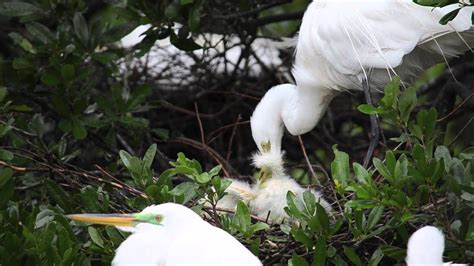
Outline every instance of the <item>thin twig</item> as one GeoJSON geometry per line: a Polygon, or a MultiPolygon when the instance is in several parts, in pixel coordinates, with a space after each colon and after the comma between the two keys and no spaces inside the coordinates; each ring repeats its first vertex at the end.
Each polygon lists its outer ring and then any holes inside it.
{"type": "Polygon", "coordinates": [[[198,123],[201,136],[201,141],[203,145],[207,147],[205,140],[204,133],[204,132],[201,119],[200,120],[199,110],[196,102],[194,103],[196,115],[198,123]]]}
{"type": "Polygon", "coordinates": [[[462,134],[464,131],[471,123],[474,119],[474,117],[471,117],[469,120],[463,127],[459,132],[454,138],[448,146],[448,147],[452,147],[450,146],[453,145],[462,134]]]}
{"type": "MultiPolygon", "coordinates": [[[[257,221],[262,222],[267,224],[272,225],[272,223],[260,217],[254,215],[250,215],[251,218],[257,221]]],[[[215,210],[217,211],[229,213],[235,214],[235,211],[233,210],[224,208],[216,207],[215,210]]],[[[211,211],[213,210],[212,207],[204,207],[203,209],[211,211]]]]}
{"type": "Polygon", "coordinates": [[[231,136],[229,142],[226,158],[227,161],[229,161],[231,154],[231,150],[233,141],[237,127],[237,123],[241,120],[241,114],[239,114],[236,122],[234,127],[233,128],[231,136]]]}
{"type": "Polygon", "coordinates": [[[298,137],[300,145],[302,151],[308,167],[310,172],[311,172],[312,176],[316,181],[317,185],[319,186],[321,185],[319,180],[314,170],[307,154],[305,149],[303,141],[300,134],[298,137]]]}
{"type": "Polygon", "coordinates": [[[435,122],[439,122],[443,121],[451,116],[455,113],[466,103],[474,96],[474,93],[472,93],[467,97],[458,105],[448,114],[442,118],[439,119],[435,122]]]}

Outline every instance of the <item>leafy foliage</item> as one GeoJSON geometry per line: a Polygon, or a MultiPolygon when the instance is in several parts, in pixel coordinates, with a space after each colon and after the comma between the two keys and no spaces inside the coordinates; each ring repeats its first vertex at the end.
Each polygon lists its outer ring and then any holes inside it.
{"type": "MultiPolygon", "coordinates": [[[[461,5],[457,8],[449,12],[440,19],[440,24],[445,25],[456,17],[461,9],[462,8],[473,5],[470,1],[456,0],[414,0],[415,3],[425,6],[442,7],[444,7],[453,4],[457,4],[461,5]]],[[[473,20],[474,22],[474,17],[473,20]]]]}

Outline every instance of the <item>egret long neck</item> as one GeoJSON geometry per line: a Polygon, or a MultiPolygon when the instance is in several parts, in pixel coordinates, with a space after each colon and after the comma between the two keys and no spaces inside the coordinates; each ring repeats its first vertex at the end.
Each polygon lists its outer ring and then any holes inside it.
{"type": "Polygon", "coordinates": [[[257,106],[251,118],[251,122],[252,136],[260,151],[265,152],[261,145],[270,142],[271,152],[279,155],[281,151],[281,141],[284,131],[284,125],[292,135],[298,135],[303,134],[314,128],[330,102],[336,91],[324,88],[311,83],[310,85],[303,84],[298,87],[292,84],[284,84],[273,87],[268,91],[257,106]]]}
{"type": "Polygon", "coordinates": [[[288,100],[295,97],[296,93],[296,86],[291,84],[285,84],[281,85],[275,86],[268,90],[255,109],[251,118],[251,128],[254,141],[261,152],[266,152],[262,145],[263,144],[270,144],[271,152],[279,155],[281,151],[281,140],[284,132],[282,114],[285,105],[288,100]]]}
{"type": "Polygon", "coordinates": [[[311,84],[299,84],[297,88],[296,96],[287,102],[282,113],[282,118],[285,126],[292,135],[300,135],[308,132],[314,128],[322,116],[332,99],[337,93],[337,91],[325,88],[324,87],[311,84]]]}

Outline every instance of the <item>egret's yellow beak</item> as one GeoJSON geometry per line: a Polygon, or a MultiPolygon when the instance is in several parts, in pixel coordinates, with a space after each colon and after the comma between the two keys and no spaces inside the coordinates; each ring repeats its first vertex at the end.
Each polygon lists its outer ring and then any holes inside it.
{"type": "Polygon", "coordinates": [[[130,226],[128,227],[134,226],[137,221],[136,214],[73,214],[65,216],[74,221],[87,223],[107,225],[120,226],[130,226]]]}
{"type": "Polygon", "coordinates": [[[259,183],[262,184],[267,180],[271,178],[272,176],[271,170],[266,167],[262,167],[260,170],[259,177],[259,183]]]}
{"type": "MultiPolygon", "coordinates": [[[[260,184],[263,184],[264,182],[272,177],[272,173],[271,170],[266,167],[262,167],[260,170],[259,177],[258,179],[260,184]]],[[[261,147],[262,153],[269,153],[271,150],[271,142],[269,141],[265,142],[263,142],[261,143],[261,147]]]]}

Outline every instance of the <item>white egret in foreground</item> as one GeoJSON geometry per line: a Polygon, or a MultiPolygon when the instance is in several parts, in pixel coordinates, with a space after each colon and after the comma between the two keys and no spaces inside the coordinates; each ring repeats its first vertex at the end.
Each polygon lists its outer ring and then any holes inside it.
{"type": "MultiPolygon", "coordinates": [[[[297,40],[294,65],[292,71],[297,85],[287,84],[275,86],[268,91],[257,106],[251,118],[251,127],[254,140],[261,152],[265,149],[261,144],[270,143],[272,153],[280,154],[282,137],[285,127],[293,135],[301,135],[313,129],[324,113],[331,100],[337,93],[347,90],[364,90],[370,105],[369,86],[379,90],[395,76],[399,76],[403,83],[410,82],[423,70],[437,63],[443,62],[470,49],[469,44],[473,42],[471,17],[473,9],[469,7],[461,9],[455,19],[442,26],[439,22],[442,17],[460,6],[455,4],[440,8],[425,7],[416,4],[411,0],[315,0],[308,6],[303,18],[297,40]]],[[[376,147],[379,130],[372,131],[372,139],[368,154],[376,147]]],[[[376,116],[370,118],[374,130],[376,123],[376,116]]]]}
{"type": "MultiPolygon", "coordinates": [[[[268,215],[268,221],[278,223],[289,218],[284,209],[287,205],[287,195],[288,191],[293,192],[299,200],[303,200],[303,194],[306,190],[284,172],[283,162],[281,154],[264,153],[254,155],[253,162],[256,167],[263,169],[257,183],[253,185],[240,181],[232,180],[232,184],[227,189],[228,194],[218,202],[218,207],[234,209],[239,199],[245,201],[253,214],[265,220],[268,215]]],[[[320,193],[313,189],[311,191],[315,197],[316,201],[329,212],[332,210],[330,204],[326,202],[320,193]]]]}
{"type": "Polygon", "coordinates": [[[446,266],[450,265],[455,266],[468,266],[468,264],[456,264],[449,262],[443,264],[443,254],[445,245],[444,240],[444,236],[442,232],[435,227],[431,226],[426,226],[419,229],[414,233],[413,233],[408,242],[406,262],[408,266],[421,266],[425,265],[434,266],[446,266]]]}
{"type": "Polygon", "coordinates": [[[112,263],[114,265],[207,265],[262,265],[259,259],[255,256],[233,237],[226,232],[205,222],[201,217],[190,209],[182,205],[171,203],[148,206],[142,212],[133,214],[75,214],[67,216],[74,221],[117,226],[121,230],[133,232],[118,248],[112,263]]]}

